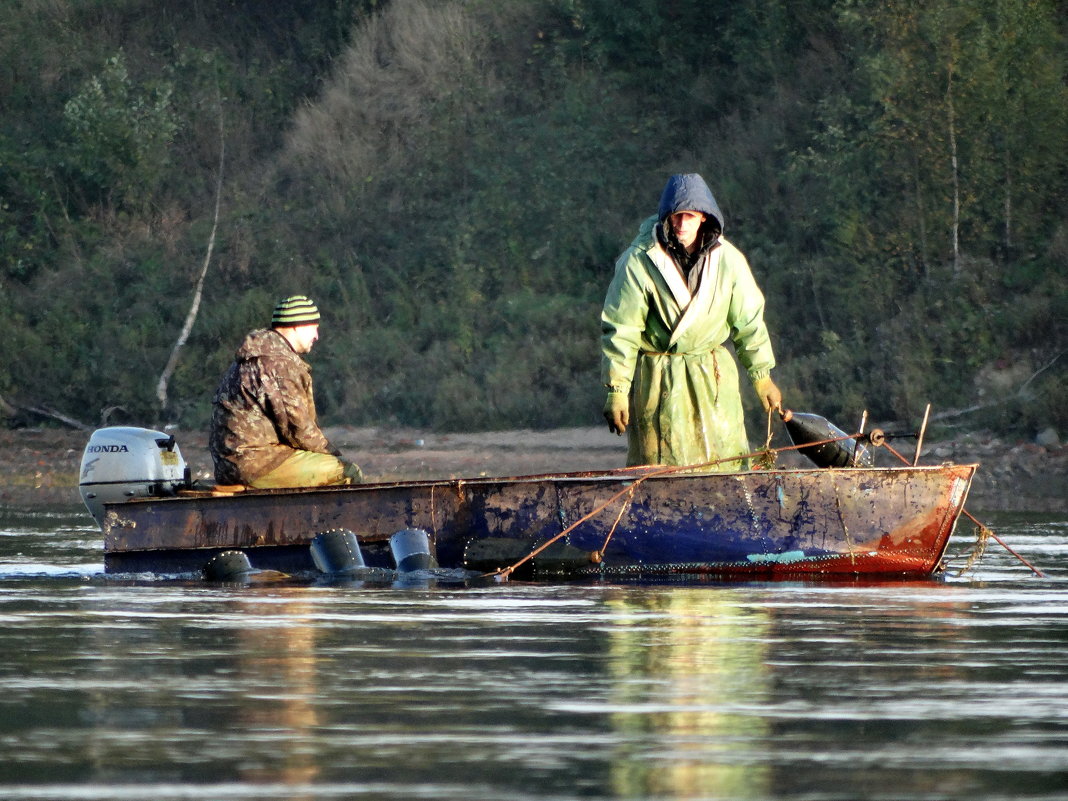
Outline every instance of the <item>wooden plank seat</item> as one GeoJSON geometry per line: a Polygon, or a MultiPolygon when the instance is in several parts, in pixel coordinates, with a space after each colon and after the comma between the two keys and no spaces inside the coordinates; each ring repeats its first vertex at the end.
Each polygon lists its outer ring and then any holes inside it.
{"type": "Polygon", "coordinates": [[[245,485],[239,484],[210,484],[197,482],[198,486],[188,489],[179,490],[177,494],[184,497],[228,496],[244,492],[249,488],[245,485]]]}

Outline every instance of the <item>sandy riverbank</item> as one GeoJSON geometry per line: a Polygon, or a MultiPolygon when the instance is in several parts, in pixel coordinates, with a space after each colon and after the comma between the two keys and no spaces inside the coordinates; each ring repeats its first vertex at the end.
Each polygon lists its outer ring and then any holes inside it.
{"type": "MultiPolygon", "coordinates": [[[[600,427],[533,431],[524,430],[457,434],[436,434],[417,430],[337,427],[326,431],[331,440],[373,480],[473,477],[487,475],[509,476],[557,472],[608,469],[622,466],[625,460],[625,442],[600,427]]],[[[981,464],[971,492],[970,509],[1068,513],[1068,447],[1049,449],[1028,443],[1007,442],[984,434],[969,434],[953,440],[925,444],[920,463],[933,464],[949,461],[981,464]]],[[[81,506],[77,485],[80,460],[88,435],[65,429],[0,430],[0,506],[23,508],[81,506]]],[[[194,476],[209,477],[211,472],[204,433],[178,430],[175,435],[194,476]]],[[[792,453],[780,456],[780,466],[810,466],[804,458],[792,453]]],[[[898,462],[891,454],[880,450],[876,464],[887,466],[898,462]]]]}

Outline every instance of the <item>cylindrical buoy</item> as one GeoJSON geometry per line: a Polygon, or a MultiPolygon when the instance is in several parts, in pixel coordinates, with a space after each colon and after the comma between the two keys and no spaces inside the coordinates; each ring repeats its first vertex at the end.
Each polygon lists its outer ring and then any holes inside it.
{"type": "Polygon", "coordinates": [[[352,531],[345,529],[333,529],[317,534],[313,539],[310,546],[312,559],[317,569],[324,573],[331,574],[350,572],[366,566],[356,535],[352,531]]]}
{"type": "Polygon", "coordinates": [[[428,533],[421,529],[405,529],[394,533],[390,539],[391,551],[398,571],[406,572],[437,567],[437,562],[431,551],[428,533]]]}
{"type": "Polygon", "coordinates": [[[788,410],[782,414],[788,434],[801,453],[819,467],[846,467],[855,466],[870,467],[875,463],[869,450],[824,418],[816,414],[792,412],[788,410]],[[825,440],[838,440],[832,442],[825,440]]]}
{"type": "Polygon", "coordinates": [[[255,572],[246,554],[242,550],[223,551],[213,557],[203,568],[204,578],[209,581],[220,582],[230,582],[247,580],[251,574],[255,572]]]}

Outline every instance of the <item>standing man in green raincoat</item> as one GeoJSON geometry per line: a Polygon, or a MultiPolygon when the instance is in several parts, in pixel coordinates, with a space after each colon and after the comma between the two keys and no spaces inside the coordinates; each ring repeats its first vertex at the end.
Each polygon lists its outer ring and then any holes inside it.
{"type": "Polygon", "coordinates": [[[749,453],[736,362],[724,346],[728,337],[766,411],[781,409],[782,394],[769,376],[775,362],[769,335],[763,319],[764,300],[743,254],[723,237],[723,216],[707,184],[699,174],[672,175],[662,194],[657,215],[642,222],[635,239],[618,259],[602,312],[602,378],[608,394],[603,413],[612,432],[628,435],[628,465],[711,465],[709,469],[729,471],[748,467],[742,456],[749,453]]]}

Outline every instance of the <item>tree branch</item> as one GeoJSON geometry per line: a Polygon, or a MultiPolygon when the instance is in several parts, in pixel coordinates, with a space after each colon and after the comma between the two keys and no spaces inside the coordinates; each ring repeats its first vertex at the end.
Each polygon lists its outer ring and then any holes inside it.
{"type": "Polygon", "coordinates": [[[225,156],[225,134],[220,97],[219,102],[220,154],[217,181],[213,223],[200,276],[197,282],[192,303],[181,332],[175,343],[167,363],[157,385],[156,393],[161,413],[166,409],[168,397],[168,384],[178,362],[180,352],[187,341],[199,311],[203,290],[215,243],[219,220],[225,156]]]}
{"type": "Polygon", "coordinates": [[[1063,350],[1041,367],[1022,383],[1017,391],[1011,395],[961,409],[949,410],[931,416],[930,421],[940,421],[958,417],[985,409],[995,407],[1016,399],[1025,397],[1027,389],[1036,378],[1055,364],[1067,351],[1063,350]]]}
{"type": "Polygon", "coordinates": [[[83,431],[89,431],[93,428],[88,425],[57,411],[47,407],[22,407],[27,411],[40,416],[50,418],[58,421],[70,427],[83,431]]]}

